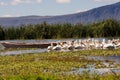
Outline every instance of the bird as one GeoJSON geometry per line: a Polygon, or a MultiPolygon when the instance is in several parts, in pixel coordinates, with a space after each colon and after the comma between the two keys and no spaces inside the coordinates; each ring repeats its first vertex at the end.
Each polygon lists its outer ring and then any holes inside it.
{"type": "Polygon", "coordinates": [[[69,49],[68,48],[68,46],[67,42],[62,42],[61,44],[61,48],[65,50],[69,49]]]}
{"type": "Polygon", "coordinates": [[[105,43],[103,47],[106,49],[115,49],[115,47],[112,42],[111,40],[108,40],[106,44],[105,43]]]}
{"type": "Polygon", "coordinates": [[[85,47],[81,46],[80,42],[81,44],[81,40],[80,40],[75,43],[74,44],[75,49],[83,49],[85,47]]]}
{"type": "Polygon", "coordinates": [[[69,42],[68,47],[69,50],[74,50],[75,49],[74,45],[74,41],[70,41],[72,42],[69,42]]]}
{"type": "Polygon", "coordinates": [[[58,42],[57,45],[52,48],[52,49],[57,51],[62,49],[61,48],[60,42],[58,42]]]}
{"type": "Polygon", "coordinates": [[[53,43],[51,43],[50,46],[49,45],[47,49],[49,50],[53,50],[53,43]]]}

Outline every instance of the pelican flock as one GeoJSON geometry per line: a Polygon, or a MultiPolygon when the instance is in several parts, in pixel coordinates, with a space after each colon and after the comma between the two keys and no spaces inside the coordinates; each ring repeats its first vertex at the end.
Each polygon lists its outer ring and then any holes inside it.
{"type": "Polygon", "coordinates": [[[96,39],[87,39],[83,40],[79,39],[79,40],[68,41],[62,42],[57,42],[56,46],[52,45],[54,44],[52,42],[50,46],[49,45],[47,49],[50,51],[55,50],[55,51],[59,51],[64,50],[64,51],[71,50],[69,51],[78,50],[85,50],[100,49],[119,49],[120,47],[120,39],[116,39],[108,40],[102,39],[104,40],[100,41],[96,39]]]}

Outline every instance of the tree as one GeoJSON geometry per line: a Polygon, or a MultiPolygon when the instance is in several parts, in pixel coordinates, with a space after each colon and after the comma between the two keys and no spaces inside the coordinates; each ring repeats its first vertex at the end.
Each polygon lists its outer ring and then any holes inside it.
{"type": "Polygon", "coordinates": [[[0,25],[0,40],[4,40],[5,38],[5,33],[2,27],[0,25]]]}

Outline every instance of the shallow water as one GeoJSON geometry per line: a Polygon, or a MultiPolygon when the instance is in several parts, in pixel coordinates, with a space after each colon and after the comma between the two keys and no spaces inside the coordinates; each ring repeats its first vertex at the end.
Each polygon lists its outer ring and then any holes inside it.
{"type": "Polygon", "coordinates": [[[93,68],[79,68],[78,70],[70,71],[69,74],[77,74],[75,75],[80,74],[85,74],[83,73],[88,72],[88,74],[92,75],[93,74],[101,75],[110,74],[120,74],[120,69],[114,68],[97,68],[99,69],[93,68]]]}
{"type": "MultiPolygon", "coordinates": [[[[78,40],[80,39],[75,39],[69,38],[71,39],[46,39],[36,40],[32,39],[34,40],[30,39],[32,40],[4,40],[0,41],[1,42],[18,42],[31,43],[44,42],[58,42],[67,41],[78,40]]],[[[108,40],[108,38],[89,38],[92,39],[96,39],[100,41],[102,41],[104,39],[108,40]]],[[[82,40],[86,39],[88,38],[79,38],[82,40]]]]}
{"type": "Polygon", "coordinates": [[[99,64],[95,63],[91,65],[87,64],[86,66],[88,67],[84,68],[80,68],[71,70],[68,74],[77,74],[75,75],[80,74],[84,74],[86,72],[91,75],[94,74],[102,75],[111,74],[120,74],[120,56],[86,56],[84,57],[90,60],[101,61],[101,63],[99,64]],[[98,68],[95,66],[99,66],[98,68]],[[105,66],[103,67],[99,67],[101,66],[105,66]],[[112,61],[112,65],[111,63],[112,61]]]}
{"type": "MultiPolygon", "coordinates": [[[[96,67],[96,63],[92,64],[94,65],[89,65],[88,63],[87,68],[80,68],[76,69],[78,68],[75,69],[75,68],[69,72],[67,73],[70,74],[77,74],[75,75],[80,74],[84,74],[86,72],[91,75],[94,74],[100,75],[113,74],[120,74],[120,66],[114,66],[117,64],[115,63],[111,65],[110,64],[106,62],[102,62],[104,66],[105,64],[106,67],[101,68],[103,67],[97,68],[96,67]]],[[[116,65],[120,65],[120,63],[119,63],[116,65]]],[[[100,64],[99,63],[99,65],[100,65],[100,64]]]]}
{"type": "Polygon", "coordinates": [[[34,50],[29,49],[27,50],[16,50],[3,52],[0,52],[0,55],[4,55],[2,56],[7,55],[14,55],[23,54],[32,53],[36,53],[47,52],[47,49],[32,49],[34,50]]]}
{"type": "Polygon", "coordinates": [[[120,63],[120,55],[116,55],[118,56],[89,56],[86,58],[95,60],[108,61],[106,60],[117,62],[115,63],[120,63]]]}

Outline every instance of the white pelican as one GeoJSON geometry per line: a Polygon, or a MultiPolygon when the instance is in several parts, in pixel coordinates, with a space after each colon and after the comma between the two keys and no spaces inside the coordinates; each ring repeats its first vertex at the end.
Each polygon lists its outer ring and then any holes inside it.
{"type": "Polygon", "coordinates": [[[81,44],[81,40],[77,41],[75,44],[74,42],[75,49],[84,49],[84,48],[81,44]]]}
{"type": "Polygon", "coordinates": [[[102,45],[101,44],[98,40],[95,40],[94,44],[95,42],[95,49],[101,49],[102,45]]]}
{"type": "Polygon", "coordinates": [[[103,47],[106,49],[114,49],[115,47],[111,41],[112,40],[107,40],[109,41],[105,44],[104,45],[103,47]]]}
{"type": "Polygon", "coordinates": [[[61,44],[61,48],[67,50],[68,49],[68,45],[67,42],[62,42],[61,44]]]}
{"type": "Polygon", "coordinates": [[[112,42],[115,47],[115,49],[116,49],[120,48],[120,40],[118,39],[116,40],[112,40],[112,42]]]}
{"type": "Polygon", "coordinates": [[[105,49],[104,45],[106,45],[106,42],[104,38],[102,41],[102,45],[101,43],[102,47],[102,49],[105,49]]]}
{"type": "Polygon", "coordinates": [[[53,50],[57,50],[55,51],[61,50],[61,46],[59,41],[56,46],[53,47],[53,50]]]}
{"type": "Polygon", "coordinates": [[[74,45],[74,41],[70,42],[68,45],[68,49],[70,50],[74,50],[75,49],[74,45]]]}
{"type": "Polygon", "coordinates": [[[50,47],[49,45],[47,49],[49,50],[53,50],[53,43],[51,43],[50,47]]]}

